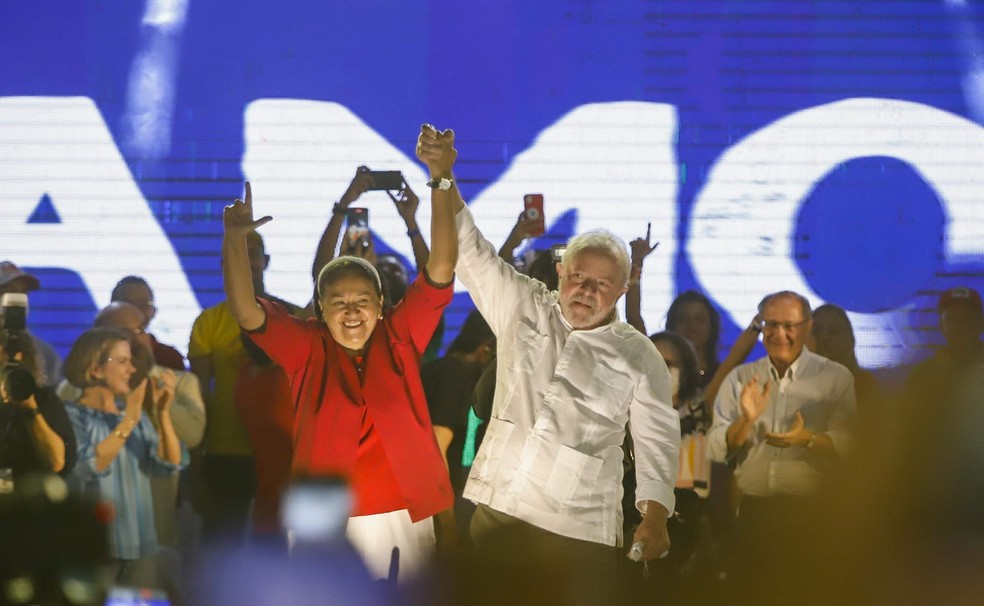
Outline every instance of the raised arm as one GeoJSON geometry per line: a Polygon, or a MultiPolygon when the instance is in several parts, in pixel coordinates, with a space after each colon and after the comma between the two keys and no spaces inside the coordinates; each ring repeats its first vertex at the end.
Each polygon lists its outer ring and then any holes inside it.
{"type": "Polygon", "coordinates": [[[223,270],[225,292],[231,313],[241,327],[247,330],[254,330],[262,326],[265,320],[265,313],[255,298],[247,250],[246,235],[273,219],[269,215],[254,221],[250,182],[245,183],[245,200],[236,199],[232,205],[226,207],[224,211],[223,270]]]}
{"type": "Polygon", "coordinates": [[[745,361],[757,342],[761,331],[759,324],[760,319],[758,314],[752,322],[736,339],[725,359],[716,370],[704,393],[706,402],[712,405],[716,401],[717,395],[725,379],[730,372],[745,361]]]}
{"type": "Polygon", "coordinates": [[[430,252],[417,224],[416,219],[416,212],[419,205],[419,198],[404,180],[403,186],[399,192],[395,195],[388,191],[386,192],[394,203],[400,216],[403,220],[407,229],[407,235],[410,239],[417,271],[427,266],[430,256],[430,252]]]}
{"type": "Polygon", "coordinates": [[[506,240],[500,248],[498,252],[499,257],[509,264],[513,266],[515,262],[514,253],[516,248],[525,240],[533,237],[531,234],[536,231],[542,226],[542,221],[527,221],[526,210],[520,212],[517,221],[506,240]]]}
{"type": "Polygon", "coordinates": [[[431,239],[431,252],[426,265],[427,275],[431,281],[437,284],[449,284],[453,279],[458,257],[458,241],[455,215],[464,203],[457,188],[454,184],[453,169],[457,153],[454,147],[454,134],[453,130],[437,131],[432,125],[422,125],[416,150],[418,158],[427,165],[432,180],[448,179],[452,184],[449,189],[432,188],[431,239]]]}
{"type": "Polygon", "coordinates": [[[627,322],[643,334],[647,334],[646,327],[641,314],[641,276],[644,259],[658,247],[659,241],[650,246],[651,232],[651,224],[649,222],[645,239],[641,238],[634,239],[630,244],[631,254],[631,270],[629,287],[626,293],[626,300],[625,305],[627,322]]]}
{"type": "Polygon", "coordinates": [[[330,219],[320,239],[312,268],[312,278],[316,281],[322,268],[334,259],[339,237],[345,218],[345,210],[373,185],[373,180],[369,169],[361,165],[357,170],[356,175],[342,196],[333,207],[330,219]]]}

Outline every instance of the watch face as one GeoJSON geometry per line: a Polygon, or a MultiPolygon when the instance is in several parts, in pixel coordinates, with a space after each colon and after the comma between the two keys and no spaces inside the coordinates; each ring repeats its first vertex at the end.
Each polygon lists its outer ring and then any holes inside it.
{"type": "Polygon", "coordinates": [[[440,189],[445,191],[450,189],[451,187],[451,181],[447,179],[440,179],[438,186],[439,188],[440,189]]]}

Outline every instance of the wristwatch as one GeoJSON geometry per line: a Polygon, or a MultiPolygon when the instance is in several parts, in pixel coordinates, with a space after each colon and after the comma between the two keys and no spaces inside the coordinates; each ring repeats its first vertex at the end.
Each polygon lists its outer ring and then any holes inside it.
{"type": "Polygon", "coordinates": [[[433,189],[437,189],[443,191],[447,191],[451,189],[453,182],[450,178],[442,177],[440,178],[435,178],[431,180],[426,183],[427,186],[433,189]]]}
{"type": "Polygon", "coordinates": [[[805,445],[806,449],[810,449],[814,448],[816,439],[816,433],[812,431],[809,439],[805,445]]]}

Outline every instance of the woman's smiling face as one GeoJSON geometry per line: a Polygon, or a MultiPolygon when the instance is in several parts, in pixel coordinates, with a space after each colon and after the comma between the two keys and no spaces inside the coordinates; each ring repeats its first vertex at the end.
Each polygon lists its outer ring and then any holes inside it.
{"type": "Polygon", "coordinates": [[[320,301],[324,321],[332,336],[341,346],[355,353],[361,353],[369,339],[378,321],[381,317],[382,301],[374,285],[369,279],[351,274],[341,276],[325,284],[320,301]]]}

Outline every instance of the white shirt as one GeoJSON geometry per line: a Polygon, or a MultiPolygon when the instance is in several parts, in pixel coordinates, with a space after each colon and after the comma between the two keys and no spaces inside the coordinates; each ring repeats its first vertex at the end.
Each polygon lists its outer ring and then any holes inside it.
{"type": "Polygon", "coordinates": [[[823,455],[805,447],[795,446],[784,448],[769,445],[765,439],[765,432],[782,433],[791,430],[797,410],[803,416],[805,429],[829,435],[838,453],[844,453],[850,442],[850,424],[856,411],[856,403],[852,375],[846,367],[804,349],[782,378],[767,356],[757,361],[736,367],[726,378],[717,396],[713,425],[707,436],[711,458],[723,462],[727,455],[726,434],[728,427],[741,416],[740,395],[744,384],[756,376],[760,376],[760,387],[766,379],[773,381],[767,408],[755,422],[744,445],[733,456],[739,457],[735,476],[743,494],[762,497],[785,495],[809,495],[817,491],[826,460],[823,455]]]}
{"type": "Polygon", "coordinates": [[[613,546],[622,543],[622,446],[628,421],[634,441],[637,472],[636,502],[657,501],[672,513],[680,439],[679,418],[671,403],[671,382],[665,363],[649,339],[624,322],[614,322],[592,330],[574,330],[562,316],[557,293],[523,275],[497,257],[494,246],[480,234],[467,207],[457,214],[459,256],[456,272],[497,337],[498,360],[496,389],[490,425],[472,467],[464,497],[557,534],[613,546]]]}

